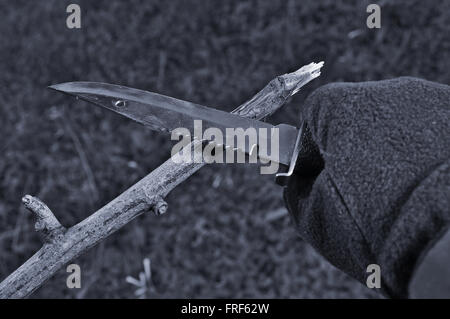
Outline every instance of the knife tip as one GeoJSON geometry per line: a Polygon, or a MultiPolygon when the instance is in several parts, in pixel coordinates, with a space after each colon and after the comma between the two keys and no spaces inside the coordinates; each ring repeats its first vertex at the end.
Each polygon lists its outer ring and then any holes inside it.
{"type": "Polygon", "coordinates": [[[64,83],[60,83],[62,84],[56,84],[47,86],[47,89],[53,90],[61,92],[66,92],[66,90],[64,88],[64,83]]]}
{"type": "Polygon", "coordinates": [[[81,92],[79,88],[79,82],[64,82],[66,83],[61,83],[48,86],[47,88],[51,90],[67,94],[72,95],[76,95],[81,92]]]}

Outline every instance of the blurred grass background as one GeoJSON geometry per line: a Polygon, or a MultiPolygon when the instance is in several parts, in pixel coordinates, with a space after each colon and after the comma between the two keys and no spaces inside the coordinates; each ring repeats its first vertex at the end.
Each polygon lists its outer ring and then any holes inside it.
{"type": "MultiPolygon", "coordinates": [[[[292,71],[309,62],[326,61],[322,76],[303,89],[287,106],[271,118],[272,123],[287,122],[296,125],[296,117],[304,99],[314,89],[329,82],[375,80],[404,75],[416,76],[450,84],[449,65],[450,1],[348,1],[343,0],[263,1],[182,1],[76,1],[82,7],[82,30],[68,30],[65,25],[67,5],[75,1],[49,0],[38,1],[20,0],[12,1],[0,0],[0,279],[4,278],[42,246],[34,231],[32,218],[19,203],[24,194],[36,195],[47,203],[64,225],[69,226],[81,221],[155,168],[169,157],[172,144],[167,136],[153,132],[113,114],[48,90],[46,86],[61,82],[83,80],[109,82],[153,91],[230,111],[253,95],[275,76],[292,71]],[[366,6],[371,2],[382,5],[382,27],[379,31],[366,29],[366,6]]],[[[66,289],[66,273],[63,269],[32,296],[36,298],[133,298],[135,288],[124,281],[127,275],[138,277],[144,258],[151,258],[153,289],[147,296],[156,298],[187,297],[364,298],[378,296],[330,265],[297,236],[283,205],[281,189],[273,184],[271,176],[261,176],[256,165],[211,165],[203,169],[170,194],[168,213],[157,218],[151,214],[142,216],[75,261],[82,268],[82,290],[66,289]]]]}

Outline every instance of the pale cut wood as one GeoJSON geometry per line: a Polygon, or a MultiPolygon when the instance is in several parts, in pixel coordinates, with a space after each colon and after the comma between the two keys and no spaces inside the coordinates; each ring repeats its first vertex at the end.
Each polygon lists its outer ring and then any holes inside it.
{"type": "MultiPolygon", "coordinates": [[[[73,227],[66,229],[61,225],[47,206],[38,199],[28,195],[23,198],[24,205],[35,215],[37,220],[35,228],[40,234],[44,242],[43,247],[30,258],[26,262],[0,283],[0,298],[23,298],[28,296],[61,268],[75,258],[104,239],[141,214],[151,211],[158,215],[165,213],[167,209],[167,204],[164,199],[170,191],[206,164],[202,163],[176,163],[170,159],[156,169],[116,198],[93,214],[73,227]]],[[[241,116],[258,119],[268,116],[284,105],[289,97],[294,94],[304,85],[319,75],[324,62],[308,64],[295,72],[279,76],[272,81],[251,99],[232,112],[241,116]]],[[[202,152],[202,143],[197,141],[188,146],[196,152],[202,152]]]]}

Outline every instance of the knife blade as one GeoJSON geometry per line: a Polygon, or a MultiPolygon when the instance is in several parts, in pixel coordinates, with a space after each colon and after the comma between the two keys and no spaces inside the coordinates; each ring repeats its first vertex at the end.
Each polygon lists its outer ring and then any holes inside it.
{"type": "MultiPolygon", "coordinates": [[[[195,129],[194,120],[201,120],[203,129],[214,127],[222,131],[226,146],[227,137],[230,137],[229,141],[235,141],[235,137],[230,135],[236,133],[229,130],[239,128],[246,130],[253,127],[259,133],[261,129],[265,129],[268,134],[258,134],[257,144],[263,144],[270,147],[274,142],[278,143],[278,155],[273,152],[266,152],[258,157],[268,161],[275,161],[289,167],[291,163],[299,133],[298,128],[285,124],[281,124],[276,126],[263,122],[246,118],[219,110],[155,93],[122,86],[95,82],[69,82],[51,86],[48,88],[65,93],[115,112],[135,121],[151,129],[167,133],[179,128],[186,128],[192,133],[195,129]],[[279,135],[273,134],[274,129],[278,130],[279,135]],[[276,136],[279,141],[273,141],[276,136]]],[[[245,142],[234,149],[239,149],[250,156],[256,146],[245,142]]],[[[233,142],[233,147],[237,145],[233,142]]]]}

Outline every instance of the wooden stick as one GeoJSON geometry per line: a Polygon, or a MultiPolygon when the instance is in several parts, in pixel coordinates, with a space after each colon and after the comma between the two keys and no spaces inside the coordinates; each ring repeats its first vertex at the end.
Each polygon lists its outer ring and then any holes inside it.
{"type": "MultiPolygon", "coordinates": [[[[38,199],[27,195],[22,200],[27,209],[31,211],[37,217],[36,230],[40,233],[44,243],[41,249],[10,275],[0,283],[0,298],[23,298],[28,296],[66,264],[92,247],[143,213],[151,211],[158,215],[166,212],[167,204],[164,199],[170,191],[206,164],[202,163],[176,163],[170,159],[156,169],[105,206],[81,222],[68,229],[62,226],[47,206],[38,199]]],[[[276,78],[250,100],[232,112],[245,117],[260,119],[269,115],[285,104],[288,98],[295,93],[304,85],[313,79],[319,76],[323,62],[317,64],[313,63],[303,67],[296,72],[283,75],[276,78]]],[[[196,141],[187,146],[193,148],[195,152],[202,152],[202,142],[196,141]]]]}

